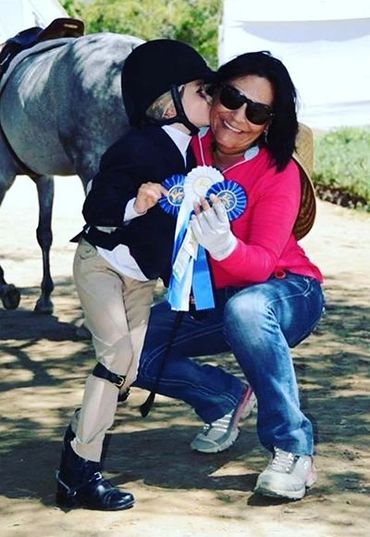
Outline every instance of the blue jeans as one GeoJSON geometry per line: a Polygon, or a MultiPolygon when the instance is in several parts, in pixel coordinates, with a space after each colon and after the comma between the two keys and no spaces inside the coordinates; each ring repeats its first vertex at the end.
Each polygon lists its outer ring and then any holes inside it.
{"type": "Polygon", "coordinates": [[[170,305],[166,301],[153,307],[141,357],[138,376],[135,385],[149,390],[155,388],[158,393],[185,401],[191,406],[204,422],[210,423],[234,409],[243,394],[244,384],[239,378],[220,367],[200,364],[191,358],[231,351],[237,360],[248,382],[252,387],[258,400],[257,431],[261,444],[271,451],[274,446],[293,453],[309,455],[313,453],[313,433],[311,423],[300,408],[297,384],[290,349],[309,335],[319,320],[323,310],[324,299],[320,283],[313,278],[287,273],[283,280],[273,276],[266,282],[241,288],[227,288],[216,291],[216,309],[208,311],[198,318],[193,318],[189,312],[183,313],[180,326],[176,330],[169,352],[168,343],[177,313],[170,310],[170,305]],[[162,366],[159,382],[156,386],[157,375],[162,366]]]}

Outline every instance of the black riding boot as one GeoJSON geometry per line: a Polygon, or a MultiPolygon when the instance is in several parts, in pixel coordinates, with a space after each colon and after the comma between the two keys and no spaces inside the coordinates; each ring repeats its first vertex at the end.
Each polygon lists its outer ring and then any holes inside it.
{"type": "Polygon", "coordinates": [[[102,476],[100,463],[84,459],[78,456],[71,447],[70,441],[74,438],[74,434],[69,426],[65,435],[59,471],[57,473],[57,485],[56,502],[58,506],[71,508],[76,507],[83,507],[91,509],[109,511],[122,510],[132,507],[134,503],[134,496],[128,492],[122,491],[113,485],[102,476]]]}

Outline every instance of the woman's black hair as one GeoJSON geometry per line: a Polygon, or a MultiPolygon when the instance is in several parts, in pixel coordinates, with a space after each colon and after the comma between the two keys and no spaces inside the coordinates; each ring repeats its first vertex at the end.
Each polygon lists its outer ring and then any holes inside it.
{"type": "Polygon", "coordinates": [[[274,57],[267,51],[259,51],[240,55],[221,66],[217,72],[217,80],[219,84],[232,81],[233,79],[249,75],[255,75],[268,79],[273,88],[274,97],[272,106],[274,115],[269,126],[267,135],[262,137],[260,141],[267,149],[278,170],[282,171],[289,162],[295,147],[295,141],[298,130],[298,123],[296,109],[296,91],[288,71],[281,61],[274,57]]]}

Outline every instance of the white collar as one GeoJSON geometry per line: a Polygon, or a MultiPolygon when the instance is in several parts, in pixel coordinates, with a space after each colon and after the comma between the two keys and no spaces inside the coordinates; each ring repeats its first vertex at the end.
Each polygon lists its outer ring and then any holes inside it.
{"type": "Polygon", "coordinates": [[[165,131],[175,144],[177,146],[183,157],[186,164],[186,152],[188,148],[191,139],[190,135],[183,132],[174,126],[172,125],[164,125],[160,127],[165,131]]]}

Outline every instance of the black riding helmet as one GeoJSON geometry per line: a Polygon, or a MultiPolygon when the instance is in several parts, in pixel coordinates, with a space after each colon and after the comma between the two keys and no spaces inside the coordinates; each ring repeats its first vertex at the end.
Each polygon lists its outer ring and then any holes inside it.
{"type": "Polygon", "coordinates": [[[191,46],[179,41],[167,39],[157,39],[145,43],[135,48],[126,59],[122,69],[122,94],[125,107],[131,126],[137,126],[154,121],[146,117],[146,111],[155,100],[170,90],[177,113],[176,117],[167,120],[155,121],[158,124],[168,124],[181,121],[193,134],[199,130],[186,118],[177,86],[199,79],[210,83],[213,79],[214,73],[207,65],[205,61],[191,46]]]}

